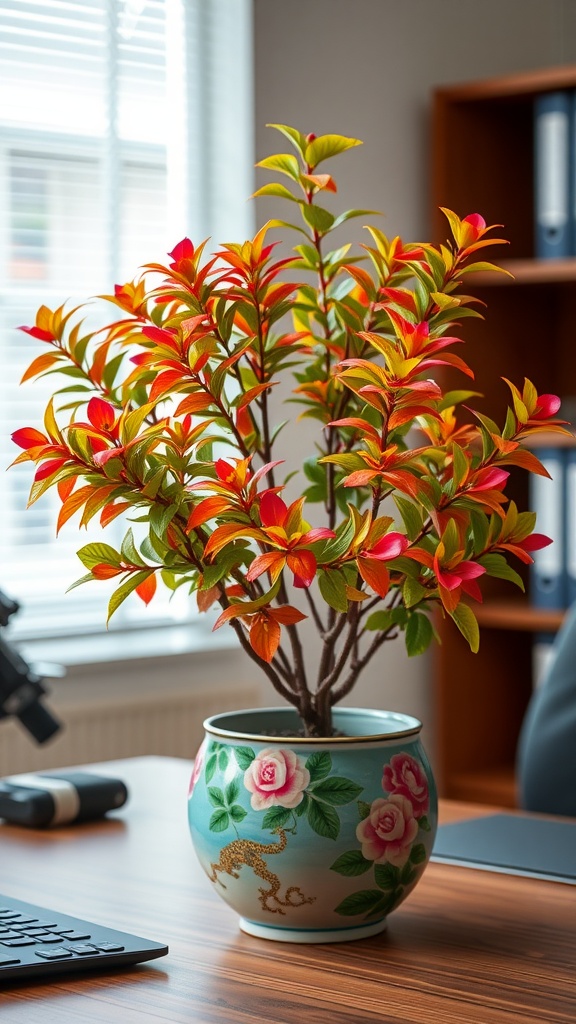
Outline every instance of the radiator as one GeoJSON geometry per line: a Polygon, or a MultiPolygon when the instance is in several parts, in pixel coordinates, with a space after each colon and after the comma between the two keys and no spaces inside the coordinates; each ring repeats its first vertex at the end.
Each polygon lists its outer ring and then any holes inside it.
{"type": "Polygon", "coordinates": [[[26,731],[14,721],[0,721],[0,776],[22,772],[150,754],[190,758],[194,756],[203,736],[202,721],[209,715],[228,710],[257,706],[261,697],[260,687],[247,684],[228,690],[212,687],[208,690],[151,697],[103,703],[83,703],[68,707],[53,708],[65,726],[53,739],[38,747],[26,731]]]}

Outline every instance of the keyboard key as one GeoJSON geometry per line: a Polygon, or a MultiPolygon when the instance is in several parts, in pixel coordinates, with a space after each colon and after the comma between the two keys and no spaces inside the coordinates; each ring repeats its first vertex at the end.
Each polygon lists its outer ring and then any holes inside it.
{"type": "Polygon", "coordinates": [[[0,942],[3,942],[8,939],[13,939],[21,937],[21,932],[11,929],[7,929],[2,931],[0,935],[0,942]]]}
{"type": "Polygon", "coordinates": [[[0,944],[10,947],[27,946],[36,944],[36,940],[25,936],[21,936],[14,939],[3,939],[0,944]]]}
{"type": "Polygon", "coordinates": [[[45,933],[47,934],[40,935],[36,937],[36,941],[42,944],[62,944],[63,938],[68,938],[59,934],[53,933],[45,933]]]}
{"type": "Polygon", "coordinates": [[[36,950],[35,952],[37,956],[47,960],[58,960],[67,958],[71,959],[73,955],[70,951],[64,948],[55,948],[57,949],[45,950],[36,950]]]}
{"type": "Polygon", "coordinates": [[[116,943],[112,942],[101,942],[99,943],[94,943],[95,948],[103,952],[118,952],[123,951],[125,947],[116,943]]]}
{"type": "Polygon", "coordinates": [[[38,919],[25,915],[19,914],[13,917],[10,923],[14,927],[23,926],[29,924],[36,924],[38,919]]]}
{"type": "Polygon", "coordinates": [[[3,908],[0,911],[0,918],[7,920],[7,919],[16,918],[20,916],[17,911],[12,910],[3,908]]]}
{"type": "Polygon", "coordinates": [[[92,936],[88,933],[75,930],[63,930],[58,932],[62,940],[63,938],[67,941],[79,941],[88,939],[92,936]]]}
{"type": "Polygon", "coordinates": [[[27,936],[37,938],[35,937],[46,935],[48,934],[48,930],[44,928],[28,927],[25,929],[25,933],[27,936]]]}
{"type": "Polygon", "coordinates": [[[99,950],[95,946],[83,944],[76,944],[68,947],[69,950],[79,955],[91,955],[98,954],[99,950]]]}
{"type": "Polygon", "coordinates": [[[17,964],[21,962],[20,959],[14,956],[5,955],[0,952],[0,967],[5,966],[17,964]]]}
{"type": "Polygon", "coordinates": [[[34,924],[34,928],[39,928],[48,930],[52,930],[57,928],[57,922],[50,920],[43,920],[37,919],[34,924]]]}

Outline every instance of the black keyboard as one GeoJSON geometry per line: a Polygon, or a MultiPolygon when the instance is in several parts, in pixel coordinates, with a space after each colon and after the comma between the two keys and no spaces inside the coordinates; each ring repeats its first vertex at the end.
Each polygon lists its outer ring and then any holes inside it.
{"type": "Polygon", "coordinates": [[[25,979],[43,975],[93,969],[104,969],[137,963],[161,957],[168,953],[168,947],[140,937],[24,902],[0,894],[0,983],[6,979],[25,979]]]}

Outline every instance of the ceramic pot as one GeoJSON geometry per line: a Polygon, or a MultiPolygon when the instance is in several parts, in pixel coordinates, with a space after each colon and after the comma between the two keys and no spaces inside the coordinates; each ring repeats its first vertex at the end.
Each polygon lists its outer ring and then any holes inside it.
{"type": "Polygon", "coordinates": [[[299,722],[295,712],[289,707],[242,711],[215,715],[204,722],[206,735],[195,762],[188,803],[190,831],[199,860],[217,892],[240,914],[240,928],[253,935],[282,941],[305,942],[343,941],[373,935],[385,929],[387,916],[413,890],[429,859],[437,827],[437,799],[433,776],[420,740],[421,722],[407,715],[385,711],[343,708],[334,709],[334,727],[341,735],[324,739],[298,737],[299,722]]]}

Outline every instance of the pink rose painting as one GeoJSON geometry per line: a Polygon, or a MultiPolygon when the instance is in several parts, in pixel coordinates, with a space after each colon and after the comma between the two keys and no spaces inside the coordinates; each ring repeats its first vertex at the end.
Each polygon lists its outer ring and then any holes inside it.
{"type": "Polygon", "coordinates": [[[389,764],[384,766],[382,785],[385,792],[393,794],[400,794],[409,800],[413,807],[414,816],[420,819],[429,809],[429,794],[428,783],[422,767],[415,759],[405,752],[401,752],[392,756],[389,764]]]}
{"type": "Polygon", "coordinates": [[[358,824],[355,834],[362,845],[362,854],[365,859],[379,863],[387,862],[397,867],[402,867],[407,861],[419,828],[411,801],[398,792],[384,798],[377,798],[371,805],[369,815],[358,824]]]}
{"type": "Polygon", "coordinates": [[[204,760],[206,745],[206,739],[204,739],[196,755],[194,762],[192,774],[190,781],[188,793],[188,797],[190,797],[199,778],[204,764],[204,760]]]}
{"type": "Polygon", "coordinates": [[[258,812],[274,806],[292,809],[302,802],[304,791],[310,782],[310,774],[300,758],[291,750],[267,748],[259,753],[246,770],[244,776],[244,783],[251,795],[251,807],[258,812]]]}

